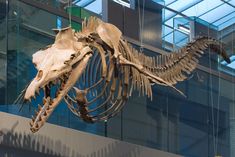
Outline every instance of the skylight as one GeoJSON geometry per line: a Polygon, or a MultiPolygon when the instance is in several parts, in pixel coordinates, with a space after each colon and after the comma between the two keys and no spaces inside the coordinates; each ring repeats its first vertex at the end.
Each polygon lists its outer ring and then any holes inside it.
{"type": "MultiPolygon", "coordinates": [[[[76,0],[72,3],[75,5],[79,6],[96,14],[97,14],[101,15],[102,13],[102,0],[76,0]]],[[[112,0],[115,2],[126,7],[129,7],[130,9],[130,0],[112,0]]]]}
{"type": "Polygon", "coordinates": [[[180,31],[185,34],[186,35],[180,35],[189,38],[189,31],[181,31],[183,29],[179,29],[179,25],[180,26],[188,25],[192,20],[196,20],[201,23],[215,30],[220,31],[234,24],[235,22],[235,0],[179,0],[151,0],[164,6],[163,9],[162,26],[163,24],[162,31],[163,29],[162,36],[163,40],[169,43],[176,44],[177,42],[181,42],[182,38],[175,35],[176,31],[180,31]],[[182,19],[186,20],[183,22],[178,22],[182,19]]]}
{"type": "Polygon", "coordinates": [[[219,69],[234,76],[235,76],[234,69],[235,71],[235,55],[232,55],[230,58],[231,62],[229,65],[227,62],[223,61],[220,63],[226,67],[219,67],[219,69]]]}
{"type": "Polygon", "coordinates": [[[196,17],[201,19],[216,27],[219,31],[235,23],[234,17],[235,7],[235,0],[186,0],[152,0],[155,2],[165,6],[164,9],[165,7],[164,13],[165,13],[163,22],[172,27],[173,27],[173,19],[178,16],[177,12],[180,13],[188,17],[196,17]],[[176,11],[176,13],[172,11],[168,10],[171,9],[175,11],[176,11]]]}
{"type": "Polygon", "coordinates": [[[88,10],[96,14],[100,14],[98,15],[102,14],[102,0],[75,0],[73,4],[81,7],[86,9],[87,10],[88,10]]]}

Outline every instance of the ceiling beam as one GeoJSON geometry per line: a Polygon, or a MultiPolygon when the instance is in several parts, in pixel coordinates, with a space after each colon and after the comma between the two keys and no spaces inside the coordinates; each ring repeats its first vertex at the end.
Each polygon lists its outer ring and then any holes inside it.
{"type": "Polygon", "coordinates": [[[224,0],[220,0],[223,2],[235,8],[235,6],[230,3],[229,4],[229,0],[228,2],[224,0]]]}

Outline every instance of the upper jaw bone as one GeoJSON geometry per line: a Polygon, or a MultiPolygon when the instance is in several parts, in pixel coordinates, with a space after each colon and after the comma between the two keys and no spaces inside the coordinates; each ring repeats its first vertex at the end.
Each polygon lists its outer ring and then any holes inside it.
{"type": "Polygon", "coordinates": [[[53,111],[57,106],[70,89],[71,89],[83,72],[89,60],[89,58],[93,55],[89,52],[91,52],[91,50],[89,47],[85,47],[81,52],[81,54],[78,58],[77,61],[80,61],[78,65],[74,67],[66,82],[64,82],[62,90],[60,87],[57,97],[52,100],[51,100],[49,96],[46,99],[42,108],[37,115],[35,120],[31,128],[32,133],[33,132],[36,132],[42,127],[53,111]],[[36,122],[40,122],[41,123],[36,123],[36,122]]]}

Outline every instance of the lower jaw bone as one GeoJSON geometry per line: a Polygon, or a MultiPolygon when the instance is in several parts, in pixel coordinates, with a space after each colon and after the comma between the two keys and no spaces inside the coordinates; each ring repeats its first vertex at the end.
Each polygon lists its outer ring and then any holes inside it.
{"type": "Polygon", "coordinates": [[[52,100],[48,97],[47,96],[46,101],[34,120],[30,123],[31,127],[31,131],[34,133],[38,131],[44,124],[50,116],[54,110],[67,93],[73,86],[81,75],[85,69],[86,66],[91,56],[91,54],[87,54],[80,62],[72,71],[70,76],[65,84],[63,84],[63,88],[59,90],[57,97],[52,100]]]}

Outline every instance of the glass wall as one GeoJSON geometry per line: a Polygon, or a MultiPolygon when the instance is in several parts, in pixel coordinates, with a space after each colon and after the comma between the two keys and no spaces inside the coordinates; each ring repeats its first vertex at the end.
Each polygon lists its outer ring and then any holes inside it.
{"type": "Polygon", "coordinates": [[[7,38],[6,34],[7,30],[7,20],[8,22],[6,15],[8,11],[8,9],[6,3],[4,1],[0,1],[0,25],[1,29],[0,34],[0,75],[1,73],[0,78],[0,102],[5,102],[6,96],[6,72],[7,64],[6,60],[7,48],[7,38]]]}
{"type": "Polygon", "coordinates": [[[184,92],[187,96],[186,98],[179,95],[171,89],[158,86],[154,86],[153,89],[154,96],[152,101],[145,97],[140,96],[135,92],[123,110],[123,113],[108,122],[108,136],[121,139],[125,141],[179,154],[192,157],[211,156],[215,156],[215,154],[228,157],[232,156],[233,150],[231,143],[233,143],[232,136],[232,130],[231,124],[233,121],[231,117],[234,111],[235,90],[234,80],[231,82],[210,74],[201,70],[196,70],[189,78],[189,79],[177,85],[177,88],[184,92]]]}
{"type": "MultiPolygon", "coordinates": [[[[0,102],[1,106],[1,110],[16,114],[25,116],[31,118],[31,115],[34,115],[34,111],[37,110],[37,104],[42,104],[40,97],[31,103],[25,104],[21,110],[20,110],[22,103],[21,101],[18,106],[13,104],[14,101],[20,93],[36,74],[37,72],[32,63],[32,54],[48,45],[53,43],[55,35],[52,29],[54,28],[58,28],[58,19],[60,22],[60,27],[65,27],[69,26],[69,20],[31,6],[16,0],[15,1],[11,0],[9,6],[8,20],[5,17],[2,21],[6,20],[8,21],[8,25],[4,22],[0,29],[4,30],[8,27],[8,32],[3,34],[5,38],[1,43],[8,38],[8,44],[2,43],[3,47],[2,46],[5,55],[1,59],[1,90],[1,100],[0,102]],[[6,44],[7,46],[7,54],[6,51],[6,44]],[[3,99],[5,95],[6,99],[3,99]]],[[[90,125],[83,122],[71,113],[64,102],[57,109],[54,113],[49,122],[68,127],[79,129],[85,131],[94,133],[104,135],[104,125],[100,124],[90,125]]],[[[83,16],[90,15],[83,10],[83,16]]],[[[79,24],[76,24],[75,27],[79,27],[79,24]]]]}
{"type": "MultiPolygon", "coordinates": [[[[107,122],[102,122],[95,124],[88,124],[82,121],[71,113],[64,102],[60,104],[50,118],[48,122],[67,127],[117,139],[145,146],[186,156],[194,157],[211,156],[219,155],[225,157],[231,157],[235,155],[235,119],[235,79],[229,75],[235,72],[230,69],[230,73],[225,73],[218,71],[218,69],[229,70],[218,64],[217,57],[214,64],[209,65],[209,57],[204,57],[202,61],[206,68],[199,68],[184,82],[177,84],[177,88],[184,92],[187,97],[182,97],[172,89],[160,86],[153,86],[153,101],[141,95],[140,97],[138,92],[134,92],[125,106],[122,112],[107,122]]],[[[1,0],[0,7],[5,8],[0,10],[0,80],[0,110],[11,113],[28,117],[32,116],[37,104],[41,103],[39,98],[29,104],[24,105],[22,110],[19,111],[20,105],[14,105],[13,102],[24,88],[36,74],[36,70],[31,61],[33,53],[49,44],[53,43],[55,35],[51,30],[52,28],[65,27],[69,25],[69,20],[54,14],[47,12],[41,8],[36,8],[17,0],[13,0],[9,1],[9,10],[5,0],[1,0]]],[[[191,39],[188,33],[177,30],[167,33],[167,28],[164,28],[165,33],[169,35],[172,33],[172,42],[171,46],[178,49],[191,39]]],[[[223,30],[215,33],[227,44],[227,49],[231,54],[234,49],[234,26],[227,31],[223,30]],[[233,34],[226,35],[230,30],[233,34]]],[[[74,15],[82,18],[94,14],[75,6],[63,11],[70,12],[74,15]]],[[[172,22],[176,26],[190,24],[185,18],[177,17],[172,22]]],[[[204,31],[203,26],[199,26],[194,23],[196,33],[200,34],[204,31]]],[[[159,55],[150,49],[144,49],[144,52],[149,55],[159,55]]],[[[76,23],[77,30],[81,25],[76,23]]],[[[53,3],[45,4],[53,7],[53,3]]],[[[132,45],[138,49],[138,45],[132,45]]]]}

